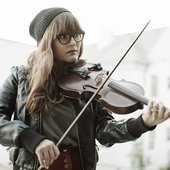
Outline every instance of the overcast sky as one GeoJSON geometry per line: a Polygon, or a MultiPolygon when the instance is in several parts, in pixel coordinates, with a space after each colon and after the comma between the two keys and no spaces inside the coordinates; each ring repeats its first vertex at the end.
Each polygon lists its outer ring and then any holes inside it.
{"type": "Polygon", "coordinates": [[[114,34],[119,34],[131,32],[136,32],[140,31],[149,20],[152,20],[147,29],[160,28],[158,27],[170,26],[170,9],[168,0],[0,0],[0,38],[2,38],[22,42],[28,44],[35,44],[35,41],[29,36],[28,29],[30,23],[32,19],[40,10],[44,8],[57,6],[62,7],[68,8],[78,18],[86,33],[85,38],[85,42],[89,43],[97,41],[99,37],[101,30],[108,30],[113,31],[114,34]]]}

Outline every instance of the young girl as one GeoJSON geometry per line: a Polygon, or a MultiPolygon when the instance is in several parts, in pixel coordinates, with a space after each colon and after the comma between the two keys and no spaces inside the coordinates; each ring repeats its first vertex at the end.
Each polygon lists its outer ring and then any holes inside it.
{"type": "Polygon", "coordinates": [[[71,12],[64,8],[54,8],[43,9],[34,18],[30,25],[30,35],[37,41],[37,49],[30,54],[26,65],[12,67],[11,73],[3,84],[0,90],[0,144],[11,147],[9,151],[14,170],[25,170],[50,169],[55,169],[62,170],[66,169],[73,170],[95,170],[98,158],[95,141],[96,139],[103,145],[109,147],[116,143],[125,142],[138,139],[144,133],[154,129],[156,125],[168,119],[170,115],[170,111],[161,102],[149,101],[146,111],[136,119],[132,118],[126,121],[117,121],[112,117],[112,113],[107,109],[102,107],[98,101],[93,100],[84,113],[76,123],[58,147],[56,144],[60,139],[63,134],[74,120],[86,103],[86,100],[71,99],[66,97],[62,94],[58,83],[65,74],[69,65],[76,62],[81,56],[83,51],[83,44],[84,32],[76,18],[71,12]]]}

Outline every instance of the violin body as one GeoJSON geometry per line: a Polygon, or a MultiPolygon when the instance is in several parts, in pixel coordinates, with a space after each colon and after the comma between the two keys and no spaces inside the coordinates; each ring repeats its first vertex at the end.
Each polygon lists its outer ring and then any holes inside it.
{"type": "MultiPolygon", "coordinates": [[[[61,80],[59,84],[59,86],[64,96],[71,98],[85,100],[91,99],[90,98],[103,81],[106,76],[108,75],[108,71],[102,69],[102,67],[98,64],[85,63],[71,68],[61,80]]],[[[116,80],[111,79],[110,78],[95,97],[94,99],[99,101],[103,107],[104,107],[115,113],[120,114],[127,114],[143,108],[143,105],[138,101],[108,86],[116,80]]],[[[139,85],[139,84],[124,80],[119,80],[121,81],[115,81],[118,83],[129,89],[133,89],[133,91],[137,93],[143,95],[144,93],[143,87],[139,85]]]]}

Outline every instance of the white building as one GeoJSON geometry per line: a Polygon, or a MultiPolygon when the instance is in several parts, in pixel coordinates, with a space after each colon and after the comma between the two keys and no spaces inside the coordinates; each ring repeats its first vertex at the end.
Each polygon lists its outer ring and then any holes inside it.
{"type": "MultiPolygon", "coordinates": [[[[163,28],[146,31],[142,34],[138,41],[137,41],[113,74],[112,78],[116,80],[124,79],[130,81],[140,84],[145,89],[145,97],[149,99],[152,98],[158,100],[162,100],[166,105],[170,107],[169,101],[170,99],[170,58],[169,56],[170,28],[163,28]]],[[[139,139],[137,141],[120,144],[116,144],[110,148],[105,148],[99,145],[99,157],[98,170],[169,170],[164,168],[170,168],[170,121],[168,120],[157,127],[154,131],[146,133],[139,139]]],[[[135,39],[138,33],[115,36],[112,34],[107,34],[104,32],[101,40],[96,44],[86,45],[84,51],[84,58],[93,63],[101,63],[101,64],[105,70],[112,70],[117,63],[124,54],[135,39]]],[[[0,39],[0,82],[5,78],[10,66],[23,63],[28,53],[32,51],[35,47],[26,44],[0,39]]],[[[116,119],[122,119],[132,117],[136,117],[140,115],[142,111],[139,110],[131,114],[123,115],[114,115],[116,119]]]]}
{"type": "MultiPolygon", "coordinates": [[[[170,28],[167,27],[148,31],[146,30],[141,36],[129,52],[113,74],[112,78],[117,80],[124,79],[130,81],[135,82],[143,86],[145,90],[145,96],[149,99],[161,100],[168,106],[170,106],[169,99],[170,101],[170,58],[169,56],[170,28]]],[[[157,127],[156,130],[145,134],[137,141],[123,144],[117,144],[110,149],[105,149],[101,148],[100,155],[99,169],[116,170],[168,170],[167,167],[170,168],[170,121],[168,120],[162,124],[157,127]]],[[[104,47],[97,44],[86,48],[91,52],[87,52],[85,58],[89,58],[89,60],[93,60],[95,62],[100,62],[106,70],[112,70],[117,63],[124,54],[135,39],[139,33],[132,33],[134,34],[129,34],[117,36],[113,36],[111,35],[107,45],[106,46],[106,41],[104,47]]],[[[120,118],[124,118],[134,116],[138,116],[140,111],[138,111],[132,114],[120,116],[115,114],[115,117],[120,118]]]]}

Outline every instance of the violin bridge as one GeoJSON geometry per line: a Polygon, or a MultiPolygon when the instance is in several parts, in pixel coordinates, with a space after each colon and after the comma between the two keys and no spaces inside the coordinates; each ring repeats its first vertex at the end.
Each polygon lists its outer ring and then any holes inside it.
{"type": "Polygon", "coordinates": [[[104,75],[105,74],[102,73],[98,74],[95,78],[96,85],[98,85],[102,82],[104,75]]]}

